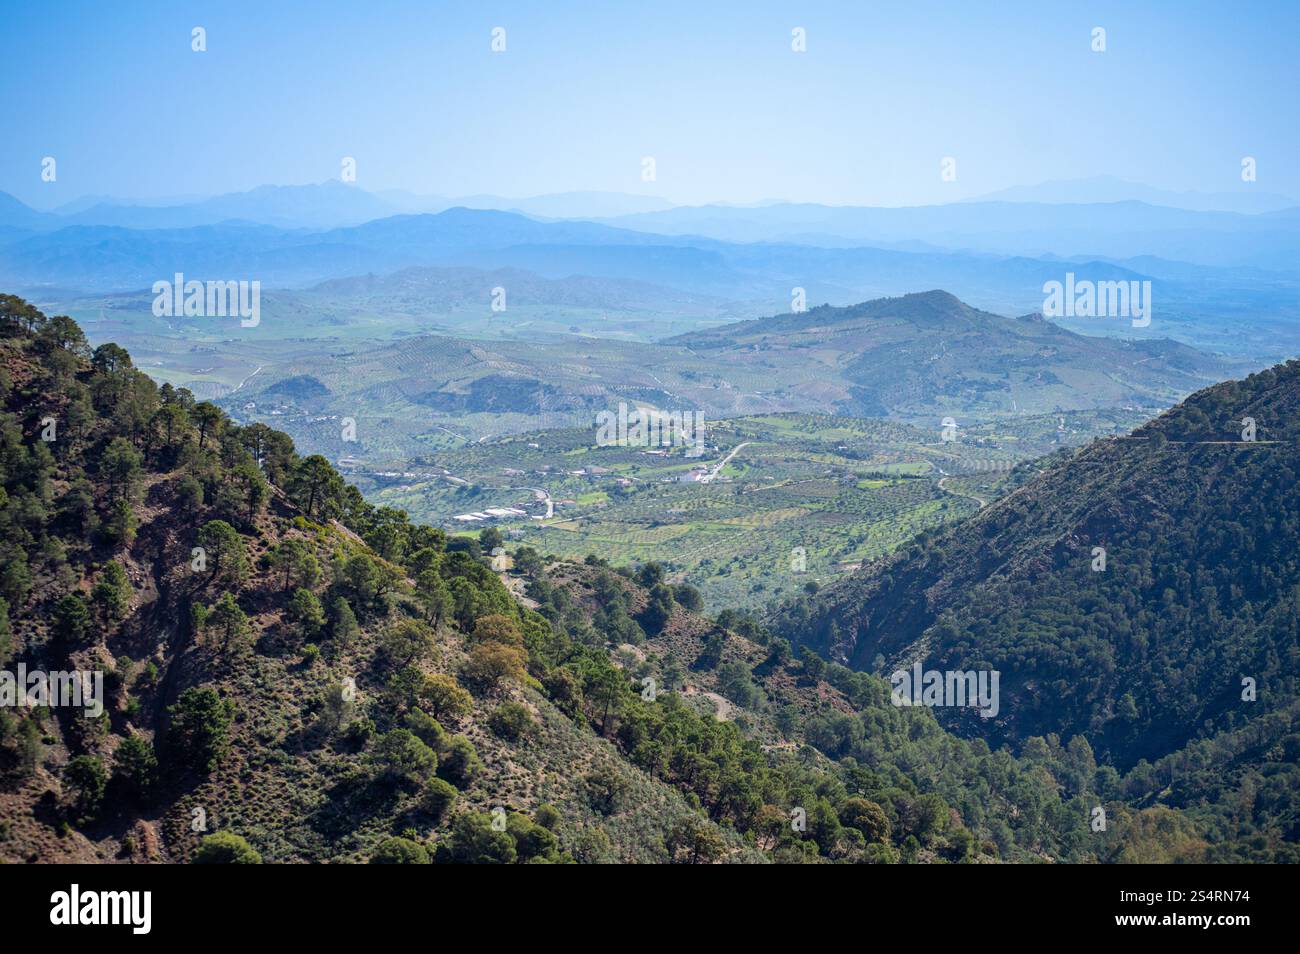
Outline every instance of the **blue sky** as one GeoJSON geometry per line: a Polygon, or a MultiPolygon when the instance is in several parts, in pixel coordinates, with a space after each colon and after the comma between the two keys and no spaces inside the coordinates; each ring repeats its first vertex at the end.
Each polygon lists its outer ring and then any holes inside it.
{"type": "Polygon", "coordinates": [[[513,196],[582,189],[647,192],[688,203],[776,198],[844,204],[912,204],[964,198],[1019,184],[1108,174],[1176,190],[1229,191],[1240,187],[1241,156],[1257,157],[1260,190],[1300,196],[1300,130],[1295,107],[1300,2],[989,3],[535,2],[261,3],[132,3],[5,4],[0,99],[7,148],[0,152],[0,188],[45,208],[91,193],[135,197],[207,194],[336,178],[344,155],[357,158],[359,186],[446,195],[489,193],[513,196]],[[941,182],[938,163],[947,155],[957,159],[957,182],[941,182]],[[58,159],[58,182],[40,182],[43,156],[58,159]],[[1107,29],[1107,52],[1092,53],[1090,35],[1096,25],[1107,29]],[[808,52],[791,52],[791,28],[806,28],[808,52]],[[641,182],[641,157],[656,158],[658,181],[641,182]],[[207,29],[207,53],[190,51],[193,26],[207,29]],[[507,52],[492,54],[490,30],[506,28],[507,52]]]}

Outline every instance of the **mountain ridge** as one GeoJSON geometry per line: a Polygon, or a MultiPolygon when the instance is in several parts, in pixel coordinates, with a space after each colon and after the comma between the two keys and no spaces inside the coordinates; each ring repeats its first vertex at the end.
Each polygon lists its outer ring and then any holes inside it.
{"type": "Polygon", "coordinates": [[[964,730],[1006,741],[1049,732],[1086,732],[1096,748],[1123,766],[1175,752],[1234,725],[1242,676],[1269,683],[1271,703],[1260,706],[1261,716],[1295,694],[1294,680],[1276,661],[1297,656],[1295,626],[1286,622],[1300,583],[1294,557],[1295,515],[1282,490],[1294,476],[1298,462],[1294,412],[1300,409],[1300,362],[1291,362],[1244,379],[1207,387],[1124,438],[1104,439],[1041,467],[1038,476],[956,528],[925,538],[782,613],[781,631],[858,668],[923,661],[949,669],[983,665],[1004,669],[1004,716],[983,724],[961,721],[964,730]],[[1253,442],[1242,439],[1249,418],[1253,442]],[[1178,682],[1186,683],[1186,696],[1173,691],[1178,682]],[[1103,549],[1103,571],[1094,563],[1103,549]]]}

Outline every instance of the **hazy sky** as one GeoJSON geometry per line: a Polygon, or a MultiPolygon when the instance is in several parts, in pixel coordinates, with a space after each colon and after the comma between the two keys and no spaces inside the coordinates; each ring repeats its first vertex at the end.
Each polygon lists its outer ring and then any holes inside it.
{"type": "Polygon", "coordinates": [[[646,192],[689,203],[777,198],[845,204],[911,204],[962,198],[1019,184],[1109,174],[1174,190],[1225,191],[1240,188],[1241,157],[1257,158],[1259,190],[1300,195],[1297,44],[1300,2],[1189,3],[917,2],[782,3],[654,0],[650,2],[337,2],[92,3],[5,3],[0,85],[5,147],[0,153],[0,188],[45,208],[91,193],[134,197],[205,194],[338,178],[342,156],[356,157],[359,186],[447,195],[487,193],[515,196],[583,189],[646,192]],[[57,158],[58,182],[41,182],[41,159],[57,158]],[[207,30],[207,53],[191,51],[191,28],[207,30]],[[940,161],[956,158],[957,182],[941,182],[940,161]],[[656,158],[657,182],[640,181],[644,156],[656,158]],[[505,27],[507,52],[491,52],[491,30],[505,27]],[[790,50],[794,27],[806,29],[807,53],[790,50]],[[1091,31],[1105,27],[1107,51],[1092,52],[1091,31]]]}

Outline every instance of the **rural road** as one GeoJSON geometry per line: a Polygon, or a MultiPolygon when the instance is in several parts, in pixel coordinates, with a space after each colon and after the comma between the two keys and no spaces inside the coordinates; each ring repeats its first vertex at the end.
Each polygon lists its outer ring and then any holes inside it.
{"type": "Polygon", "coordinates": [[[974,495],[966,494],[950,489],[946,486],[946,482],[952,478],[945,476],[939,480],[938,485],[939,489],[952,495],[961,497],[975,501],[979,506],[982,509],[988,505],[985,499],[974,495]]]}
{"type": "Polygon", "coordinates": [[[753,442],[743,442],[734,448],[706,474],[700,478],[699,482],[704,483],[711,482],[741,449],[753,442]]]}
{"type": "Polygon", "coordinates": [[[263,369],[264,366],[258,366],[253,372],[248,375],[242,380],[239,383],[230,393],[232,394],[242,389],[244,385],[263,369]]]}

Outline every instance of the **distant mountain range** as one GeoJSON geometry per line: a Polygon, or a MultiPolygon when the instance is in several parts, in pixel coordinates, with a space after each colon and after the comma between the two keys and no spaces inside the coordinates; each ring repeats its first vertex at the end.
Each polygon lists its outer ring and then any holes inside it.
{"type": "Polygon", "coordinates": [[[1114,203],[1134,200],[1165,207],[1206,211],[1222,211],[1255,214],[1299,207],[1300,200],[1280,194],[1259,190],[1254,183],[1240,183],[1236,190],[1208,193],[1188,191],[1178,192],[1131,182],[1112,176],[1097,176],[1084,179],[1063,181],[1058,180],[1000,190],[975,198],[975,202],[997,201],[1064,204],[1114,203]]]}
{"type": "MultiPolygon", "coordinates": [[[[402,189],[370,191],[334,179],[319,183],[287,186],[265,185],[249,190],[213,196],[182,196],[134,199],[91,194],[57,206],[41,206],[44,212],[14,210],[12,203],[0,198],[0,224],[39,228],[73,224],[155,228],[174,228],[236,220],[287,227],[323,228],[354,224],[399,213],[434,213],[457,207],[517,212],[541,218],[603,218],[689,209],[658,195],[594,191],[573,191],[522,197],[481,194],[457,196],[418,193],[402,189]]],[[[1140,203],[1172,209],[1258,214],[1300,208],[1300,199],[1262,190],[1252,183],[1242,183],[1235,190],[1210,193],[1161,189],[1107,175],[1075,180],[1059,180],[998,190],[957,204],[991,203],[1097,205],[1140,203]]],[[[775,208],[827,208],[848,211],[870,211],[856,206],[809,206],[778,198],[749,203],[717,202],[694,208],[751,212],[775,208]]]]}
{"type": "Polygon", "coordinates": [[[587,219],[614,227],[659,235],[745,243],[760,242],[837,247],[868,245],[905,251],[975,251],[1006,255],[1112,258],[1151,256],[1209,266],[1262,268],[1297,274],[1296,253],[1300,251],[1300,207],[1286,197],[1246,190],[1218,195],[1172,193],[1106,178],[1019,188],[970,201],[918,207],[876,208],[769,201],[754,205],[675,206],[658,197],[618,193],[574,192],[518,199],[487,195],[451,198],[396,191],[373,193],[335,181],[299,186],[271,186],[194,201],[140,204],[110,199],[88,199],[48,212],[37,211],[0,192],[0,229],[48,232],[79,226],[161,230],[234,225],[316,230],[354,226],[402,214],[434,214],[457,208],[508,212],[549,220],[587,219]]]}
{"type": "Polygon", "coordinates": [[[376,194],[395,208],[407,212],[434,212],[456,207],[517,212],[543,218],[595,218],[664,210],[674,207],[672,202],[655,196],[593,191],[576,191],[530,197],[514,198],[492,195],[477,195],[458,197],[424,196],[402,191],[384,191],[376,194]]]}
{"type": "Polygon", "coordinates": [[[523,244],[601,245],[606,244],[650,245],[662,240],[647,235],[579,221],[546,223],[517,214],[485,210],[452,209],[438,214],[400,215],[376,219],[354,226],[321,230],[280,228],[236,222],[180,228],[137,229],[111,226],[71,226],[53,231],[0,229],[0,274],[14,284],[70,287],[85,290],[132,290],[146,287],[178,270],[198,279],[249,276],[269,285],[310,284],[329,278],[439,263],[455,256],[523,244]]]}
{"type": "Polygon", "coordinates": [[[248,191],[197,199],[178,199],[141,202],[104,197],[86,197],[45,212],[34,211],[9,194],[0,193],[0,225],[47,231],[73,225],[157,229],[171,229],[239,222],[288,228],[329,228],[354,225],[402,213],[435,213],[458,207],[489,210],[507,210],[545,218],[592,218],[671,209],[673,204],[658,197],[604,192],[571,192],[521,198],[481,195],[454,198],[392,190],[373,193],[333,179],[317,184],[290,186],[264,185],[248,191]]]}
{"type": "MultiPolygon", "coordinates": [[[[1135,202],[1100,205],[973,203],[906,209],[862,209],[770,204],[759,207],[674,208],[598,220],[540,218],[492,209],[455,208],[436,213],[386,215],[343,226],[289,228],[247,220],[254,213],[269,220],[364,218],[389,208],[379,197],[336,183],[319,186],[272,188],[185,205],[134,208],[126,219],[148,218],[156,228],[71,223],[113,210],[101,202],[62,217],[36,211],[0,193],[0,281],[52,307],[87,294],[139,292],[181,271],[189,279],[257,279],[267,288],[305,288],[325,281],[423,268],[516,269],[550,281],[578,278],[658,286],[656,297],[729,303],[730,313],[750,315],[781,311],[801,289],[808,302],[842,305],[934,287],[948,288],[978,308],[1017,315],[1043,308],[1044,285],[1070,273],[1092,281],[1154,281],[1155,321],[1144,331],[1098,321],[1071,325],[1082,333],[1144,338],[1169,336],[1206,350],[1251,357],[1265,365],[1300,352],[1300,214],[1293,210],[1252,215],[1156,207],[1135,202]],[[218,224],[162,225],[178,216],[192,220],[230,215],[218,224]],[[1070,248],[1095,249],[1096,254],[1070,254],[1070,248]]],[[[436,311],[441,285],[416,293],[432,296],[423,312],[436,311]]],[[[577,198],[601,204],[601,195],[585,193],[577,198]]]]}
{"type": "Polygon", "coordinates": [[[667,235],[695,235],[735,242],[772,242],[830,246],[902,244],[904,248],[930,247],[1027,256],[1057,255],[1121,258],[1150,255],[1216,267],[1250,266],[1295,273],[1300,244],[1300,210],[1294,207],[1255,215],[1165,207],[1127,199],[1116,203],[1050,204],[1039,202],[977,201],[930,206],[891,208],[835,207],[811,204],[775,204],[753,209],[716,206],[684,207],[604,219],[605,224],[667,235]]]}

